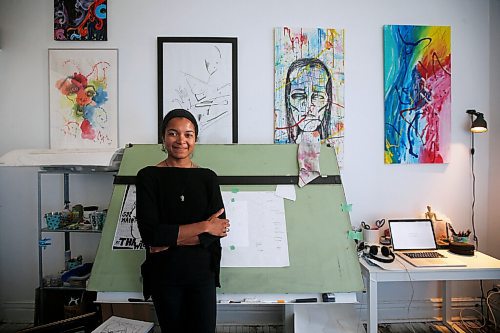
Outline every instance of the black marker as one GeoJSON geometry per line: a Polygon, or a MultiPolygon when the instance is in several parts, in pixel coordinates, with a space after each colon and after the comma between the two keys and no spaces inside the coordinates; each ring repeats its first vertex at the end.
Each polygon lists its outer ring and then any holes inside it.
{"type": "Polygon", "coordinates": [[[317,298],[303,298],[301,299],[297,299],[296,298],[295,303],[304,303],[317,302],[317,298]]]}

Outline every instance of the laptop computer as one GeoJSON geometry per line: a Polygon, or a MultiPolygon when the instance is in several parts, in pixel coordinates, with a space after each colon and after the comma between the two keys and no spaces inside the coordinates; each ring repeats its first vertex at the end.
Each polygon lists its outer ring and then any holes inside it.
{"type": "Polygon", "coordinates": [[[391,240],[394,253],[398,256],[416,267],[458,267],[467,265],[446,250],[438,250],[435,239],[432,221],[428,219],[401,219],[399,220],[388,220],[389,227],[391,235],[391,240]]]}

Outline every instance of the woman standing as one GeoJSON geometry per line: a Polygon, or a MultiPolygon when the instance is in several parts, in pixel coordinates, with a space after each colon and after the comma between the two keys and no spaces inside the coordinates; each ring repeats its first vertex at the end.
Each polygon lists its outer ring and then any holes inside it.
{"type": "Polygon", "coordinates": [[[140,233],[147,250],[145,262],[142,266],[144,297],[152,296],[160,326],[163,333],[182,332],[215,332],[216,324],[216,287],[220,287],[219,275],[221,254],[220,237],[225,237],[229,229],[229,222],[225,217],[222,198],[216,175],[212,170],[199,167],[192,162],[191,158],[198,134],[198,125],[192,114],[184,109],[176,109],[169,112],[163,119],[161,130],[164,148],[168,157],[155,166],[148,166],[140,170],[137,175],[137,217],[140,233]]]}

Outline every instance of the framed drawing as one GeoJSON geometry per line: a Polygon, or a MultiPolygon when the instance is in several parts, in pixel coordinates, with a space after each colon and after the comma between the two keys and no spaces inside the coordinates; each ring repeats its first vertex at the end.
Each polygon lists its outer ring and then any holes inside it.
{"type": "Polygon", "coordinates": [[[51,149],[112,148],[118,148],[118,124],[117,120],[118,106],[118,49],[49,49],[49,80],[50,145],[51,149]]]}
{"type": "Polygon", "coordinates": [[[158,63],[158,143],[162,142],[160,128],[164,115],[173,109],[181,108],[190,111],[198,121],[199,129],[198,143],[238,143],[237,120],[237,38],[217,37],[157,37],[158,63]]]}

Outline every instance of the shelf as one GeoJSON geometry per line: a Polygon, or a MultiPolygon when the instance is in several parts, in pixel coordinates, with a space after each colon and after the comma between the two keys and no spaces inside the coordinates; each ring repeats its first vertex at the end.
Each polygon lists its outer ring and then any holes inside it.
{"type": "Polygon", "coordinates": [[[84,291],[87,289],[84,287],[77,287],[67,286],[51,287],[49,286],[45,287],[46,286],[42,287],[39,289],[50,290],[69,290],[80,291],[84,291]]]}
{"type": "MultiPolygon", "coordinates": [[[[73,175],[86,175],[85,177],[96,175],[108,175],[110,182],[112,186],[112,176],[116,176],[116,168],[93,166],[52,166],[48,167],[43,167],[38,172],[38,238],[39,242],[38,259],[39,286],[37,289],[36,314],[35,322],[41,324],[63,319],[67,316],[66,312],[69,298],[82,297],[84,300],[89,299],[89,295],[93,295],[81,311],[84,313],[95,310],[93,303],[95,299],[95,293],[86,290],[86,283],[79,281],[71,285],[49,286],[44,286],[43,251],[47,246],[52,245],[47,236],[52,237],[56,235],[47,235],[47,233],[57,233],[64,235],[64,248],[61,247],[61,251],[64,251],[66,261],[66,254],[71,255],[71,246],[72,238],[77,234],[76,239],[80,241],[87,238],[95,242],[95,237],[87,236],[92,234],[101,236],[103,230],[89,229],[76,229],[68,228],[76,225],[65,223],[63,228],[55,229],[49,229],[44,222],[44,216],[43,211],[47,211],[44,207],[44,200],[41,198],[47,194],[42,191],[42,178],[49,181],[53,181],[54,175],[63,179],[63,187],[59,190],[63,195],[63,203],[64,207],[69,207],[70,201],[70,179],[73,175]],[[45,310],[50,308],[51,311],[45,310]]],[[[61,240],[59,236],[53,245],[61,246],[61,240]]],[[[88,224],[80,223],[79,226],[91,226],[88,224]]],[[[59,192],[46,192],[50,194],[59,194],[59,192]]],[[[88,197],[91,193],[84,192],[88,197]]],[[[85,179],[77,176],[77,178],[85,179]]]]}
{"type": "Polygon", "coordinates": [[[102,230],[96,230],[88,229],[90,230],[82,229],[55,229],[43,228],[42,227],[41,232],[61,232],[68,233],[66,232],[77,233],[102,233],[102,230]]]}

